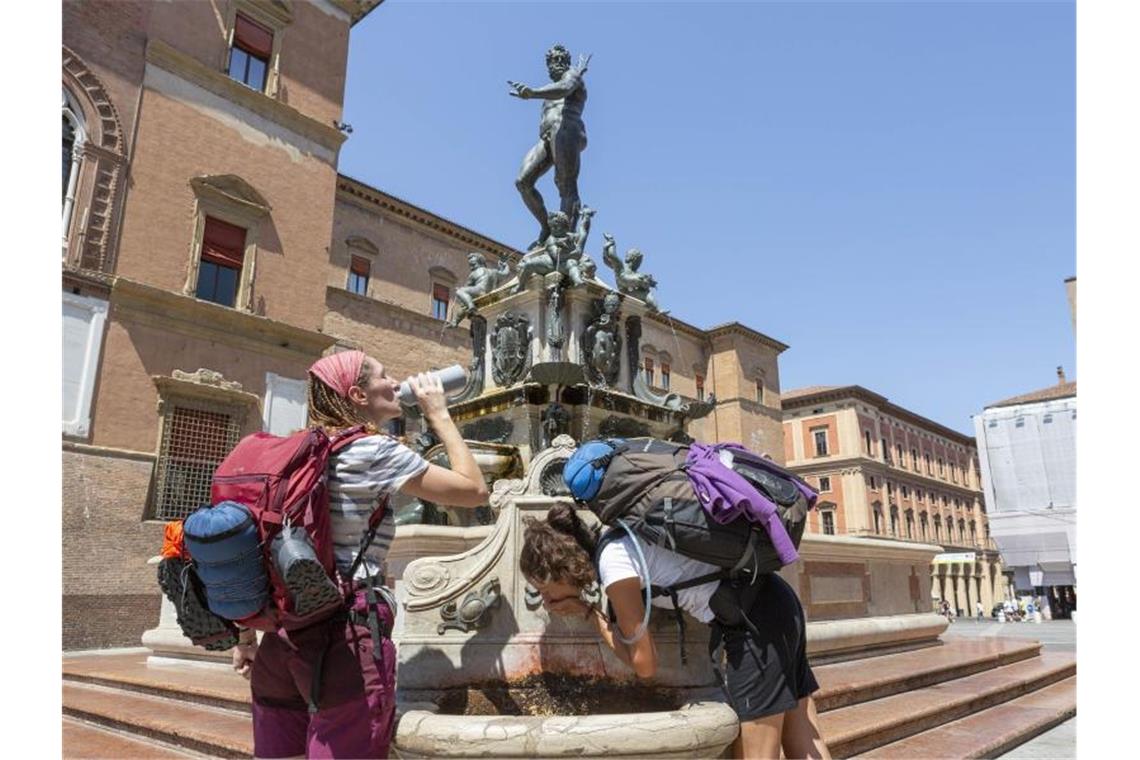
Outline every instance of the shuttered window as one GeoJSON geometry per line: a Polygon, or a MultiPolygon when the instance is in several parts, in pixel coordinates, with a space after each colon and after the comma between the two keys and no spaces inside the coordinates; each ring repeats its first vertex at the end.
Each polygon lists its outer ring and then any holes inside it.
{"type": "Polygon", "coordinates": [[[196,297],[228,306],[234,306],[244,257],[246,229],[211,217],[206,217],[204,227],[196,297]]]}
{"type": "Polygon", "coordinates": [[[447,317],[448,306],[450,299],[450,292],[448,287],[437,283],[433,285],[432,294],[432,316],[437,319],[446,321],[447,317]]]}
{"type": "Polygon", "coordinates": [[[241,14],[236,14],[228,73],[230,77],[258,91],[264,91],[269,62],[272,53],[273,37],[272,31],[241,14]]]}
{"type": "Polygon", "coordinates": [[[347,289],[354,293],[361,295],[367,295],[369,276],[370,278],[370,262],[366,259],[355,255],[351,257],[348,280],[347,289]]]}

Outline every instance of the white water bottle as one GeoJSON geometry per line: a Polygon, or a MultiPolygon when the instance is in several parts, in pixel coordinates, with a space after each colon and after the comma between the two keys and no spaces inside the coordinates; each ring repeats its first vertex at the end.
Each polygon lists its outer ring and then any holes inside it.
{"type": "MultiPolygon", "coordinates": [[[[447,394],[463,388],[467,381],[467,373],[465,368],[461,365],[456,364],[430,373],[438,378],[442,384],[444,393],[447,394]]],[[[399,385],[398,400],[403,406],[412,406],[417,405],[417,400],[408,380],[399,385]]]]}

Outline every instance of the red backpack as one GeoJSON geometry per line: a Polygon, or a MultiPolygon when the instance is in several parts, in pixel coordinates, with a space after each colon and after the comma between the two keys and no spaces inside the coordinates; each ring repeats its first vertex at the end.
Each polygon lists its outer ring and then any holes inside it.
{"type": "Polygon", "coordinates": [[[347,579],[341,579],[336,568],[329,520],[327,474],[329,458],[345,446],[367,435],[361,425],[342,431],[330,438],[321,428],[312,428],[282,437],[260,432],[244,437],[216,469],[211,486],[211,503],[236,502],[248,510],[256,527],[270,590],[269,599],[261,611],[237,620],[241,625],[266,631],[300,628],[329,616],[343,606],[350,581],[385,512],[385,506],[382,502],[373,513],[368,530],[362,538],[360,553],[347,579]],[[273,556],[274,540],[286,537],[298,528],[303,529],[324,573],[342,592],[322,602],[320,607],[299,616],[294,608],[294,599],[273,556]]]}

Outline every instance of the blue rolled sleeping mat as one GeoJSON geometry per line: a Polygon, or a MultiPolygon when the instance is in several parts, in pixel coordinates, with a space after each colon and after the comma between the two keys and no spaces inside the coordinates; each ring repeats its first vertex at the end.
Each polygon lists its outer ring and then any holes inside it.
{"type": "Polygon", "coordinates": [[[269,600],[269,584],[264,565],[256,521],[246,507],[234,501],[225,501],[213,506],[201,507],[184,520],[184,544],[194,562],[194,567],[205,589],[208,608],[216,614],[230,620],[239,620],[260,611],[269,600]]]}

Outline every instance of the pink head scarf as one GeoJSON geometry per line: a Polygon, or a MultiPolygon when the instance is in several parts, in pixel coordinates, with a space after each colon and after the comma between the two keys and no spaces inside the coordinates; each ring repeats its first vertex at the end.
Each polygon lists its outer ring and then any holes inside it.
{"type": "Polygon", "coordinates": [[[360,375],[365,357],[364,351],[354,350],[331,354],[320,359],[309,367],[309,374],[323,382],[335,391],[339,396],[346,397],[350,388],[355,385],[360,375]]]}

